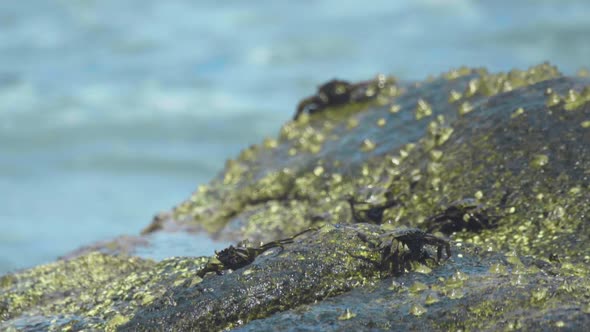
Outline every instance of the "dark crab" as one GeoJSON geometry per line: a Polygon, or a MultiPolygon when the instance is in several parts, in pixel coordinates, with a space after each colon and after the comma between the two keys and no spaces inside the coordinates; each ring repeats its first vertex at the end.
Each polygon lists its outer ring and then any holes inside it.
{"type": "Polygon", "coordinates": [[[309,228],[289,238],[273,241],[257,247],[250,246],[249,241],[245,240],[238,243],[234,248],[233,244],[219,252],[215,251],[215,257],[211,258],[204,269],[198,274],[202,277],[209,272],[214,272],[221,276],[224,270],[235,270],[246,266],[254,262],[257,257],[268,250],[279,247],[282,251],[284,245],[287,244],[293,243],[295,238],[303,234],[313,230],[317,230],[317,228],[309,228]]]}
{"type": "Polygon", "coordinates": [[[294,120],[299,118],[301,114],[305,113],[312,114],[332,105],[338,105],[346,103],[349,99],[352,85],[349,82],[335,79],[328,82],[322,85],[318,88],[318,93],[303,100],[298,105],[294,120]]]}
{"type": "Polygon", "coordinates": [[[403,228],[382,234],[380,237],[382,239],[379,248],[381,251],[381,267],[396,274],[400,274],[405,270],[411,270],[410,262],[424,260],[430,257],[424,246],[428,245],[436,247],[437,253],[436,262],[440,263],[443,257],[443,249],[446,254],[445,261],[451,257],[450,242],[446,239],[428,233],[416,228],[403,228]]]}
{"type": "Polygon", "coordinates": [[[377,91],[382,89],[395,83],[393,79],[380,75],[377,79],[373,80],[364,81],[354,84],[352,84],[347,81],[335,79],[327,82],[320,86],[316,94],[301,101],[298,105],[294,118],[296,120],[304,113],[312,114],[323,110],[331,106],[336,106],[352,102],[357,102],[369,100],[375,96],[377,91]]]}
{"type": "Polygon", "coordinates": [[[389,208],[393,207],[399,204],[399,201],[390,197],[382,204],[376,205],[372,205],[367,202],[361,202],[357,201],[351,196],[347,196],[346,199],[350,206],[354,222],[364,222],[376,224],[381,224],[383,220],[384,211],[389,208]],[[356,206],[360,204],[367,205],[367,208],[363,209],[358,209],[356,206]]]}
{"type": "Polygon", "coordinates": [[[428,218],[424,223],[428,225],[427,232],[439,231],[445,234],[450,234],[454,232],[465,230],[473,231],[477,231],[494,227],[500,218],[499,216],[490,215],[483,205],[479,203],[473,198],[466,198],[453,202],[442,212],[428,218]]]}

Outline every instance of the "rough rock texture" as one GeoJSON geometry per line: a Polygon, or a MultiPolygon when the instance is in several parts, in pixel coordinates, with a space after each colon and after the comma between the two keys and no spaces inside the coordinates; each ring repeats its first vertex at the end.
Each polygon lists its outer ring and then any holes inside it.
{"type": "Polygon", "coordinates": [[[338,97],[334,106],[326,88],[310,100],[315,102],[313,115],[303,113],[282,128],[279,137],[248,148],[217,177],[168,214],[159,215],[144,233],[157,232],[172,228],[203,229],[220,238],[268,241],[284,238],[311,227],[324,226],[280,248],[269,250],[248,266],[220,276],[213,273],[198,277],[213,260],[206,257],[178,257],[156,262],[120,255],[134,252],[117,244],[89,247],[102,253],[81,251],[69,259],[0,277],[0,329],[215,330],[235,327],[245,330],[318,330],[443,329],[491,330],[519,329],[532,330],[579,329],[590,324],[590,227],[590,80],[583,77],[564,77],[553,67],[545,64],[526,70],[495,74],[463,68],[445,73],[438,78],[415,84],[396,84],[394,79],[379,77],[375,82],[346,86],[351,98],[338,97]],[[439,232],[451,238],[453,257],[439,265],[431,260],[412,261],[410,271],[401,275],[383,269],[379,234],[404,226],[439,232]],[[475,202],[471,209],[454,209],[460,202],[475,202]],[[357,214],[352,213],[349,201],[355,202],[357,214]]]}

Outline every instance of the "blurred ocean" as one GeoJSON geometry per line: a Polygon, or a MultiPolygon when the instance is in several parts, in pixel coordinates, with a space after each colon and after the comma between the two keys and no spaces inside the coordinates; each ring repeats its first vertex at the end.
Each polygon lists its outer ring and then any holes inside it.
{"type": "MultiPolygon", "coordinates": [[[[548,60],[570,75],[590,61],[590,2],[584,0],[528,1],[411,0],[352,2],[339,0],[259,1],[60,0],[50,1],[0,1],[0,273],[50,261],[82,245],[124,234],[138,234],[156,212],[167,209],[187,198],[194,189],[220,171],[226,158],[234,156],[244,147],[277,133],[282,123],[291,118],[298,100],[314,92],[317,85],[334,77],[351,80],[371,78],[379,72],[392,73],[403,79],[421,79],[461,65],[486,66],[493,71],[527,67],[548,60]]],[[[180,250],[175,254],[211,255],[211,245],[189,253],[180,250]]]]}

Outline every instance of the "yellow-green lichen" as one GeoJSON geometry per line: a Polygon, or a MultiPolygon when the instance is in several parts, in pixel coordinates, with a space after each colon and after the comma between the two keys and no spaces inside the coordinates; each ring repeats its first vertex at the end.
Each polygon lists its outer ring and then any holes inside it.
{"type": "Polygon", "coordinates": [[[520,107],[518,108],[511,114],[511,118],[516,118],[524,114],[525,112],[524,108],[520,107]]]}
{"type": "Polygon", "coordinates": [[[376,146],[375,142],[369,139],[366,139],[362,141],[361,147],[361,151],[366,152],[372,151],[376,146]]]}
{"type": "Polygon", "coordinates": [[[392,105],[391,105],[389,109],[389,112],[394,114],[399,112],[401,110],[401,106],[396,104],[392,105]]]}
{"type": "Polygon", "coordinates": [[[422,306],[418,304],[413,304],[415,305],[412,305],[409,311],[409,313],[415,316],[420,316],[426,313],[428,310],[422,306]]]}
{"type": "Polygon", "coordinates": [[[422,99],[419,99],[416,106],[415,111],[415,116],[416,120],[419,120],[425,117],[432,115],[432,108],[430,104],[426,101],[422,99]]]}
{"type": "Polygon", "coordinates": [[[549,158],[547,155],[543,154],[535,154],[531,160],[531,166],[535,168],[541,168],[549,163],[549,158]]]}
{"type": "MultiPolygon", "coordinates": [[[[125,323],[142,306],[148,305],[164,293],[165,289],[178,280],[193,276],[200,269],[204,267],[206,259],[170,259],[157,264],[152,261],[135,258],[115,257],[94,252],[69,261],[62,261],[38,267],[15,275],[18,281],[5,295],[5,299],[10,301],[10,310],[6,313],[10,318],[31,310],[47,316],[68,315],[91,329],[100,329],[113,330],[117,326],[125,323]],[[60,294],[69,294],[61,297],[60,294]]],[[[70,325],[70,320],[61,320],[54,323],[63,328],[70,325]]]]}
{"type": "Polygon", "coordinates": [[[448,99],[449,103],[453,103],[458,101],[462,98],[462,94],[461,93],[454,90],[451,90],[450,94],[448,99]]]}
{"type": "Polygon", "coordinates": [[[416,281],[410,286],[409,291],[413,293],[416,293],[421,292],[429,288],[428,287],[426,284],[416,281]]]}
{"type": "Polygon", "coordinates": [[[343,314],[338,317],[338,320],[348,320],[353,318],[356,317],[356,314],[352,312],[349,308],[346,308],[343,314]]]}
{"type": "Polygon", "coordinates": [[[442,74],[442,77],[448,80],[452,80],[472,74],[474,71],[473,69],[463,66],[456,69],[453,69],[447,72],[442,74]]]}
{"type": "Polygon", "coordinates": [[[425,304],[427,305],[431,305],[440,302],[440,298],[434,293],[428,294],[425,300],[425,304]]]}
{"type": "Polygon", "coordinates": [[[459,115],[464,115],[471,112],[473,110],[473,106],[468,102],[463,102],[459,107],[458,111],[459,115]]]}

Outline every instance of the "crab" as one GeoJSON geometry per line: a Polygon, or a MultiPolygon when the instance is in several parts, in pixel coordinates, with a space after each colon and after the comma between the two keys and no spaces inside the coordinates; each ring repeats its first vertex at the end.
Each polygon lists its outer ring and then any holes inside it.
{"type": "Polygon", "coordinates": [[[399,274],[406,270],[411,270],[410,262],[413,260],[422,260],[430,258],[428,253],[424,248],[425,245],[435,246],[437,251],[436,263],[440,263],[443,257],[443,249],[446,254],[446,261],[452,256],[449,240],[428,233],[416,228],[402,228],[380,235],[381,240],[379,247],[381,254],[381,268],[391,271],[395,274],[399,274]]]}
{"type": "Polygon", "coordinates": [[[482,229],[492,228],[501,217],[489,215],[482,204],[478,203],[476,199],[472,198],[465,198],[453,202],[442,212],[428,218],[425,222],[430,227],[426,228],[428,232],[439,231],[445,234],[449,234],[466,229],[472,231],[478,231],[482,229]]]}
{"type": "Polygon", "coordinates": [[[371,205],[367,202],[361,202],[357,201],[351,196],[347,196],[346,199],[350,206],[354,222],[364,222],[376,224],[381,224],[383,220],[383,215],[385,210],[389,208],[393,207],[399,204],[398,200],[392,198],[388,198],[388,200],[382,204],[378,205],[371,205]],[[359,204],[364,204],[369,205],[368,208],[360,210],[354,207],[359,204]]]}
{"type": "Polygon", "coordinates": [[[294,120],[297,120],[302,113],[312,114],[320,111],[329,106],[343,104],[349,101],[350,95],[353,85],[346,81],[334,79],[322,85],[318,89],[318,93],[301,101],[298,105],[294,120]]]}
{"type": "Polygon", "coordinates": [[[285,244],[293,243],[295,238],[303,234],[313,230],[317,230],[317,228],[309,228],[288,238],[274,241],[265,244],[258,247],[251,246],[248,240],[241,241],[235,246],[231,245],[227,248],[220,251],[215,251],[215,256],[210,259],[204,269],[200,271],[199,276],[203,277],[207,272],[214,272],[218,275],[222,275],[224,270],[236,270],[253,263],[258,256],[269,250],[277,247],[283,250],[285,244]]]}
{"type": "Polygon", "coordinates": [[[391,77],[386,77],[380,74],[377,79],[364,81],[354,84],[352,84],[347,81],[334,79],[325,83],[318,88],[318,93],[303,100],[299,103],[293,119],[296,120],[304,113],[311,114],[321,111],[331,106],[336,106],[351,102],[357,102],[369,100],[375,96],[376,91],[380,90],[386,87],[395,84],[395,80],[391,77]]]}

